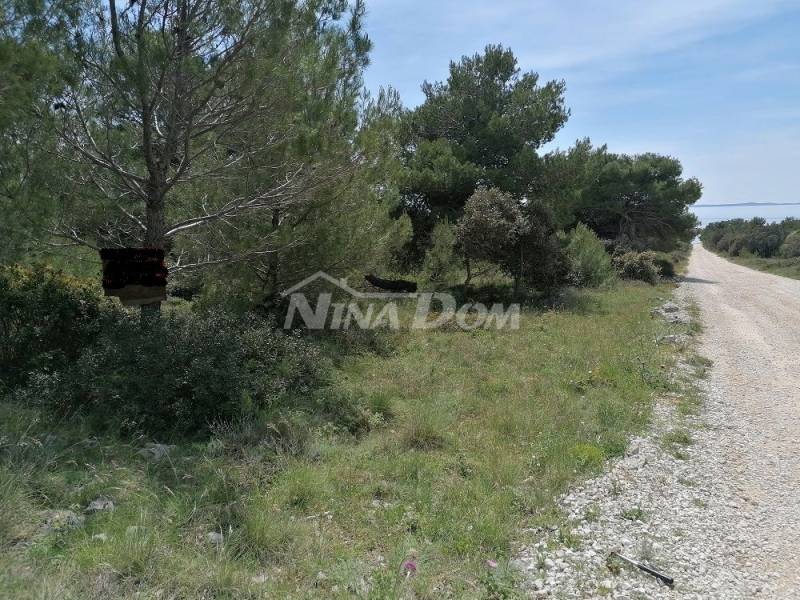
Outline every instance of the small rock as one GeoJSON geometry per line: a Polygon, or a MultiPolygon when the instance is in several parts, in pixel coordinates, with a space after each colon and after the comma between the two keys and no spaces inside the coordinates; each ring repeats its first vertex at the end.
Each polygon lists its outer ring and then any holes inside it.
{"type": "Polygon", "coordinates": [[[159,461],[169,454],[170,451],[175,448],[175,446],[156,443],[148,443],[145,447],[137,452],[137,454],[154,462],[159,461]]]}
{"type": "Polygon", "coordinates": [[[222,533],[214,531],[206,533],[206,537],[207,541],[213,544],[219,545],[224,542],[224,537],[222,533]]]}
{"type": "Polygon", "coordinates": [[[44,529],[47,531],[55,531],[80,528],[84,525],[85,518],[69,510],[54,510],[45,513],[45,522],[44,529]]]}
{"type": "Polygon", "coordinates": [[[100,533],[92,535],[91,539],[94,541],[98,541],[105,542],[108,540],[108,535],[105,533],[100,533]]]}
{"type": "Polygon", "coordinates": [[[625,454],[625,455],[629,457],[638,455],[641,448],[641,441],[637,439],[631,440],[631,442],[625,454]]]}
{"type": "Polygon", "coordinates": [[[250,578],[252,583],[261,584],[265,583],[268,579],[268,575],[261,573],[263,574],[256,575],[250,578]]]}
{"type": "Polygon", "coordinates": [[[115,508],[113,501],[112,500],[102,497],[92,501],[83,511],[89,514],[105,511],[113,511],[115,508]]]}

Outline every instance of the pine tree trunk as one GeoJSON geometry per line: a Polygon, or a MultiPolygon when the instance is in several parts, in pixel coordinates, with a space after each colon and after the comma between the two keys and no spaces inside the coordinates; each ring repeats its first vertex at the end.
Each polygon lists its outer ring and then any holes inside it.
{"type": "MultiPolygon", "coordinates": [[[[144,246],[150,248],[165,249],[165,244],[164,234],[165,232],[164,199],[156,197],[147,202],[145,218],[146,232],[144,246]]],[[[141,305],[141,316],[143,320],[150,315],[156,315],[160,312],[161,304],[161,300],[148,304],[141,305]]]]}

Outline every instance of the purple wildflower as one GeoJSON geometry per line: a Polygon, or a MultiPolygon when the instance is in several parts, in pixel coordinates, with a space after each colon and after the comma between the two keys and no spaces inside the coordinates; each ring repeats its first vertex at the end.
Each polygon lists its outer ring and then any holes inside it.
{"type": "Polygon", "coordinates": [[[407,577],[416,574],[417,570],[417,564],[412,560],[406,560],[402,566],[402,570],[407,577]]]}

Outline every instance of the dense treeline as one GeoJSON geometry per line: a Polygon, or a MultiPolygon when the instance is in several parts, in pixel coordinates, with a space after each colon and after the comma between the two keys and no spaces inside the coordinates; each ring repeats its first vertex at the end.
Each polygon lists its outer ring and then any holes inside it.
{"type": "Polygon", "coordinates": [[[779,223],[768,223],[764,218],[755,218],[750,220],[737,219],[708,224],[701,233],[701,240],[706,248],[734,256],[753,255],[764,258],[780,257],[787,258],[800,257],[800,219],[788,218],[779,223]]]}
{"type": "MultiPolygon", "coordinates": [[[[424,103],[409,111],[391,88],[372,97],[363,90],[362,76],[372,44],[362,29],[365,6],[361,0],[256,0],[252,2],[169,0],[96,5],[85,1],[20,3],[2,0],[0,15],[0,68],[3,74],[0,109],[0,261],[5,265],[0,282],[5,348],[2,383],[10,397],[49,405],[56,414],[92,411],[105,425],[131,431],[205,431],[213,420],[266,410],[273,418],[291,404],[285,397],[324,387],[325,374],[308,342],[273,329],[278,293],[317,270],[358,282],[365,272],[414,280],[424,289],[482,285],[524,298],[570,285],[603,285],[618,276],[652,282],[673,274],[674,258],[692,237],[697,223],[687,208],[702,195],[699,181],[684,177],[679,160],[658,154],[620,155],[582,139],[565,151],[540,152],[569,119],[564,81],[541,82],[537,72],[521,70],[511,50],[497,45],[451,63],[446,82],[423,83],[424,103]],[[99,247],[151,247],[165,250],[172,298],[161,317],[139,319],[97,295],[99,247]],[[154,368],[161,384],[157,395],[150,386],[154,368]],[[33,323],[44,323],[34,338],[27,334],[33,323]],[[176,351],[158,351],[154,339],[176,351]],[[69,275],[34,265],[43,263],[69,275]]],[[[370,419],[356,403],[316,396],[299,404],[310,415],[334,415],[355,430],[370,419]]]]}
{"type": "Polygon", "coordinates": [[[517,281],[538,288],[562,284],[567,280],[562,250],[552,241],[558,231],[569,231],[582,222],[614,248],[671,251],[691,239],[696,220],[687,208],[701,196],[701,186],[696,179],[683,179],[681,163],[674,158],[652,154],[629,156],[610,153],[605,146],[594,148],[588,139],[578,141],[572,149],[541,154],[535,151],[553,138],[569,117],[564,98],[565,82],[552,81],[541,84],[536,72],[521,72],[511,51],[500,46],[488,46],[484,53],[451,63],[448,81],[422,85],[426,98],[420,107],[402,115],[400,129],[400,211],[410,216],[414,233],[400,255],[404,268],[413,268],[435,244],[434,230],[443,223],[453,223],[463,234],[454,249],[469,274],[471,259],[485,259],[499,265],[517,281]],[[528,247],[528,260],[537,264],[535,273],[524,263],[512,265],[509,256],[519,256],[516,246],[528,247]],[[478,204],[483,215],[482,232],[475,229],[478,204]],[[490,251],[476,254],[476,244],[490,251]]]}

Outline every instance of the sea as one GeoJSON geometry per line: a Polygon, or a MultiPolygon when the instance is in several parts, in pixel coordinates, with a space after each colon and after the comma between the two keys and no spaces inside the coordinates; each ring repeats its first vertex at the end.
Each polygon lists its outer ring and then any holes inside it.
{"type": "Polygon", "coordinates": [[[748,220],[757,217],[762,217],[768,222],[778,222],[788,217],[800,218],[800,204],[782,205],[773,205],[764,204],[760,205],[703,206],[699,204],[689,208],[699,219],[702,226],[715,222],[740,218],[748,220]]]}

